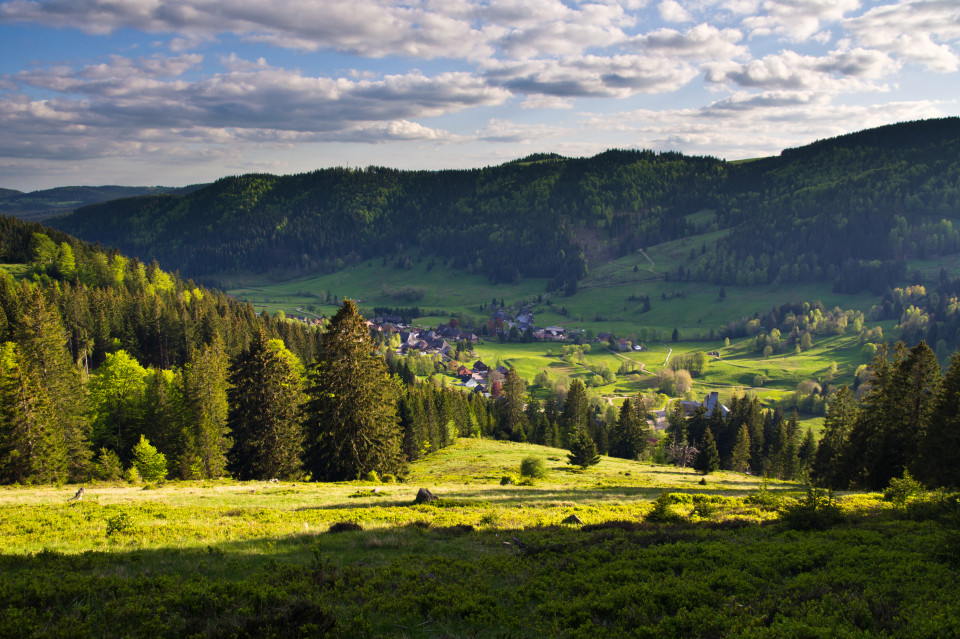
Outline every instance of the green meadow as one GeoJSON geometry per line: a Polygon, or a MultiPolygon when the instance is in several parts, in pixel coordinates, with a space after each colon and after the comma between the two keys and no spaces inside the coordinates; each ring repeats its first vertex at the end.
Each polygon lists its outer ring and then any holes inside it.
{"type": "Polygon", "coordinates": [[[70,501],[76,486],[0,488],[0,636],[145,637],[566,637],[673,636],[714,637],[957,636],[960,631],[960,588],[956,560],[960,544],[960,516],[955,495],[934,494],[889,501],[876,494],[810,495],[800,485],[723,472],[702,477],[688,469],[606,458],[585,472],[568,466],[562,450],[522,444],[465,439],[412,465],[404,483],[351,482],[330,484],[219,481],[89,485],[82,501],[70,501]],[[528,455],[544,460],[547,476],[520,486],[519,462],[528,455]],[[439,499],[418,506],[413,499],[419,487],[429,488],[439,499]]]}

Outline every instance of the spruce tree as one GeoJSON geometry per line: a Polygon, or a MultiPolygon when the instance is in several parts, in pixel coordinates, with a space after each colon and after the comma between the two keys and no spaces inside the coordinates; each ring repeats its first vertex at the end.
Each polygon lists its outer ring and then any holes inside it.
{"type": "Polygon", "coordinates": [[[33,287],[24,297],[22,312],[14,336],[19,345],[23,364],[31,377],[43,386],[49,400],[49,414],[56,432],[55,448],[59,466],[62,453],[66,471],[65,479],[82,482],[89,477],[91,470],[90,427],[87,415],[87,403],[80,374],[74,365],[67,347],[68,336],[55,306],[38,287],[33,287]]]}
{"type": "Polygon", "coordinates": [[[610,455],[625,459],[638,460],[647,447],[646,433],[643,427],[646,423],[644,418],[643,425],[638,421],[639,413],[631,399],[627,398],[621,407],[613,438],[613,442],[610,455]]]}
{"type": "Polygon", "coordinates": [[[750,441],[749,430],[746,424],[742,424],[739,429],[732,453],[731,462],[731,467],[733,471],[744,473],[748,471],[750,467],[750,441]]]}
{"type": "MultiPolygon", "coordinates": [[[[308,397],[305,420],[306,440],[305,465],[315,480],[354,480],[372,470],[380,474],[396,473],[402,468],[401,437],[397,414],[398,385],[387,373],[383,359],[376,353],[364,320],[352,300],[345,300],[341,308],[331,319],[321,337],[317,362],[309,378],[308,397]]],[[[425,401],[434,409],[432,397],[426,397],[425,401]]],[[[439,434],[434,445],[439,445],[439,434]]]]}
{"type": "Polygon", "coordinates": [[[588,428],[589,404],[584,384],[579,378],[571,381],[560,419],[560,429],[561,445],[568,448],[580,430],[588,428]]]}
{"type": "Polygon", "coordinates": [[[219,478],[226,472],[228,452],[232,443],[228,426],[228,388],[229,360],[218,332],[214,332],[211,341],[198,352],[194,352],[192,359],[185,367],[183,375],[184,397],[188,417],[183,458],[177,463],[190,469],[191,475],[200,478],[219,478]]]}
{"type": "Polygon", "coordinates": [[[511,367],[502,385],[503,393],[502,399],[498,403],[500,409],[502,428],[508,438],[513,441],[526,441],[525,427],[526,423],[524,408],[526,389],[525,384],[515,369],[511,367]]]}
{"type": "Polygon", "coordinates": [[[570,444],[568,458],[568,463],[572,465],[578,465],[585,469],[590,466],[599,463],[600,457],[597,452],[596,444],[585,429],[579,429],[574,436],[570,444]]]}
{"type": "Polygon", "coordinates": [[[0,346],[0,483],[41,483],[61,481],[66,478],[66,450],[56,431],[55,416],[52,411],[50,398],[39,379],[30,374],[29,367],[25,365],[16,344],[7,342],[0,346]]]}
{"type": "Polygon", "coordinates": [[[950,364],[920,440],[917,459],[913,465],[915,476],[931,487],[960,487],[960,350],[953,354],[950,364]]]}
{"type": "Polygon", "coordinates": [[[702,439],[697,455],[694,461],[694,468],[704,474],[717,471],[720,467],[720,460],[714,437],[710,428],[707,428],[702,439]]]}
{"type": "Polygon", "coordinates": [[[833,396],[827,406],[823,433],[812,459],[811,470],[811,477],[814,483],[821,487],[836,489],[846,488],[850,479],[844,469],[842,461],[847,455],[846,449],[848,445],[851,430],[857,417],[857,406],[851,390],[847,385],[843,385],[833,396]]]}
{"type": "Polygon", "coordinates": [[[239,479],[286,479],[295,477],[300,473],[303,436],[300,421],[300,410],[303,399],[303,394],[292,355],[277,341],[268,342],[263,332],[258,330],[247,349],[243,350],[232,363],[230,371],[228,397],[229,406],[228,425],[234,436],[234,445],[229,454],[229,468],[239,479]]]}

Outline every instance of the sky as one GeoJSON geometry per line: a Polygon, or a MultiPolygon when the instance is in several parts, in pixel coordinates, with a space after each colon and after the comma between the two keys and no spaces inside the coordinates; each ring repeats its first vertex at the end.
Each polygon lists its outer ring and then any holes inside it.
{"type": "Polygon", "coordinates": [[[68,185],[187,185],[250,172],[291,174],[332,166],[434,169],[489,166],[543,151],[587,157],[611,148],[638,148],[735,159],[766,156],[820,139],[895,122],[960,114],[960,0],[282,0],[0,0],[0,187],[25,191],[68,185]]]}

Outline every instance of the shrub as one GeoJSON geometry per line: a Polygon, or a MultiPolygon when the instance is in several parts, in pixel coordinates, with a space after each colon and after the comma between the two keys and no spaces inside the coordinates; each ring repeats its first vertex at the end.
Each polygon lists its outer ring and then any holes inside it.
{"type": "Polygon", "coordinates": [[[106,535],[110,537],[132,530],[133,524],[128,514],[123,511],[121,511],[107,519],[106,535]]]}
{"type": "Polygon", "coordinates": [[[653,503],[653,507],[650,512],[646,515],[645,520],[658,523],[674,523],[682,521],[684,518],[670,507],[677,501],[672,494],[664,492],[653,503]]]}
{"type": "Polygon", "coordinates": [[[789,528],[799,530],[824,530],[844,520],[844,514],[830,492],[819,488],[809,487],[806,496],[794,502],[786,504],[781,510],[780,518],[789,528]]]}
{"type": "Polygon", "coordinates": [[[375,470],[370,470],[363,477],[364,481],[376,483],[382,483],[378,474],[375,470]]]}
{"type": "Polygon", "coordinates": [[[902,478],[893,478],[884,492],[884,500],[893,502],[896,507],[901,510],[905,509],[908,502],[915,497],[926,494],[923,485],[912,477],[909,472],[905,470],[902,478]]]}
{"type": "Polygon", "coordinates": [[[746,502],[750,504],[769,511],[776,510],[780,507],[781,499],[768,489],[768,483],[765,479],[756,491],[747,496],[746,502]]]}
{"type": "Polygon", "coordinates": [[[538,457],[532,456],[527,456],[521,461],[520,472],[523,477],[538,479],[544,478],[547,474],[547,468],[544,460],[538,457]]]}
{"type": "Polygon", "coordinates": [[[329,533],[337,533],[344,532],[361,531],[363,530],[362,526],[354,522],[338,522],[331,525],[328,530],[329,533]]]}
{"type": "Polygon", "coordinates": [[[716,514],[718,508],[716,504],[711,500],[709,496],[701,495],[695,495],[693,498],[694,507],[693,508],[693,513],[704,519],[708,518],[716,514]]]}

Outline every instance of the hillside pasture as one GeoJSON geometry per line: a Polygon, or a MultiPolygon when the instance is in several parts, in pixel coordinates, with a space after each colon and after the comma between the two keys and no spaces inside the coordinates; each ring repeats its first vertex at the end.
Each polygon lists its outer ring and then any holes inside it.
{"type": "Polygon", "coordinates": [[[161,485],[89,485],[83,501],[70,501],[76,486],[4,487],[0,492],[0,635],[97,637],[358,636],[592,637],[605,636],[956,636],[960,631],[960,584],[955,567],[959,524],[933,495],[899,508],[875,495],[848,493],[819,515],[803,511],[803,487],[726,472],[702,477],[688,469],[606,458],[585,472],[570,468],[559,449],[469,439],[413,464],[405,483],[174,482],[161,485]],[[501,485],[502,475],[516,475],[521,459],[529,454],[545,459],[549,474],[531,486],[501,485]],[[413,504],[418,487],[429,487],[440,499],[429,504],[413,504]],[[573,514],[583,523],[562,523],[573,514]]]}

